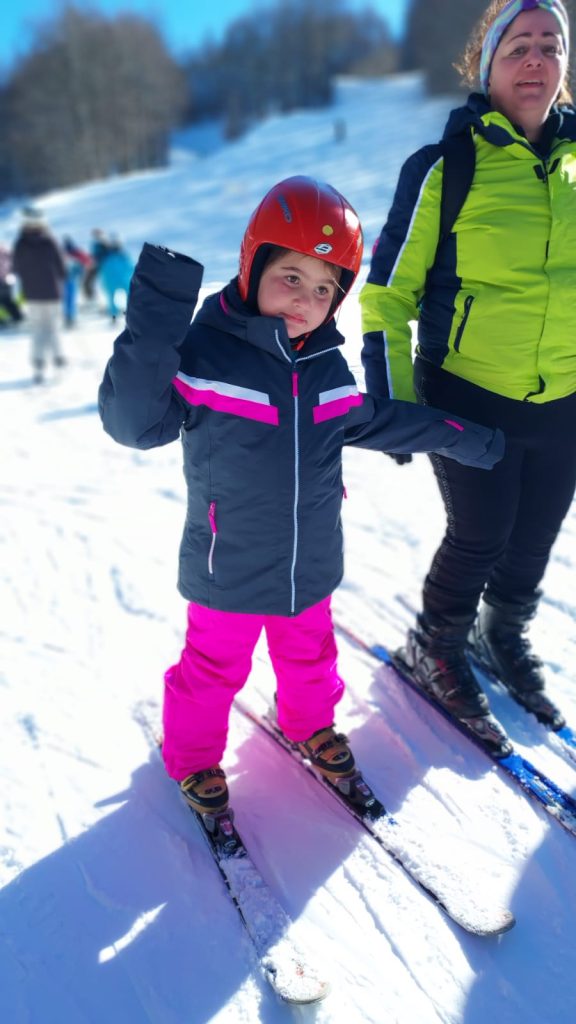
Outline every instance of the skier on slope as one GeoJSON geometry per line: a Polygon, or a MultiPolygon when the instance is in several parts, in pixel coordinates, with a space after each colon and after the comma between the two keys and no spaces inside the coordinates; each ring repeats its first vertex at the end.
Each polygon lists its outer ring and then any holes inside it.
{"type": "Polygon", "coordinates": [[[357,215],[344,198],[330,186],[305,177],[293,177],[271,188],[251,217],[241,246],[239,274],[220,292],[208,297],[190,325],[203,270],[193,259],[145,244],[132,281],[125,331],[118,337],[98,395],[104,429],[120,443],[144,449],[182,438],[189,506],[180,551],[179,590],[189,602],[186,644],[179,662],[165,673],[163,758],[169,775],[180,782],[185,798],[199,813],[224,813],[229,794],[220,761],[224,755],[231,702],[249,675],[254,647],[264,627],[277,680],[277,708],[280,728],[330,781],[353,775],[356,766],[346,738],[334,730],[334,707],[343,695],[330,609],[330,596],[341,580],[343,569],[341,521],[343,444],[399,452],[439,450],[447,457],[489,469],[502,455],[503,435],[436,410],[362,396],[340,350],[344,340],[333,318],[362,265],[362,235],[357,215]]]}
{"type": "Polygon", "coordinates": [[[482,89],[451,115],[442,144],[427,146],[409,158],[402,170],[393,204],[373,256],[368,279],[362,293],[366,385],[370,394],[438,405],[506,432],[507,453],[493,474],[484,474],[435,454],[432,461],[447,514],[447,529],[424,583],[422,611],[408,636],[404,656],[415,676],[448,711],[488,739],[493,748],[505,754],[511,749],[469,667],[466,654],[468,638],[516,699],[554,730],[565,720],[545,692],[543,668],[526,635],[541,595],[540,586],[554,541],[574,495],[576,479],[576,310],[574,304],[576,236],[576,117],[567,84],[570,25],[560,0],[493,0],[465,50],[461,69],[470,85],[477,75],[482,89]],[[446,141],[471,132],[475,165],[472,186],[449,236],[439,243],[446,141]],[[412,366],[410,320],[419,320],[417,356],[412,366]]]}
{"type": "Polygon", "coordinates": [[[13,271],[20,280],[25,302],[31,334],[31,360],[35,383],[43,383],[47,361],[51,360],[56,368],[63,367],[66,363],[62,348],[60,330],[62,315],[62,300],[66,271],[62,252],[49,229],[43,213],[36,207],[25,207],[22,212],[22,227],[14,245],[13,256],[13,271]]]}

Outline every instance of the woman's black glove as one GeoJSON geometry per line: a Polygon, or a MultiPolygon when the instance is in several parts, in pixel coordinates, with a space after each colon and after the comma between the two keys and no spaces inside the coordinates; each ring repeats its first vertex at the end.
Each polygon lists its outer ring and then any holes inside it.
{"type": "Polygon", "coordinates": [[[391,458],[399,465],[403,465],[411,462],[413,458],[412,454],[408,453],[397,453],[387,452],[383,454],[386,454],[391,458]]]}

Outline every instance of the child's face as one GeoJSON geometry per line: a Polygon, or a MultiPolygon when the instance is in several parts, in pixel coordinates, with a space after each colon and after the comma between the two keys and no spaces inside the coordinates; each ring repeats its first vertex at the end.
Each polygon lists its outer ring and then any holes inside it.
{"type": "Polygon", "coordinates": [[[280,317],[284,320],[289,338],[295,338],[311,332],[326,320],[337,291],[339,272],[324,261],[294,252],[288,252],[264,268],[260,281],[257,298],[260,315],[280,317]]]}

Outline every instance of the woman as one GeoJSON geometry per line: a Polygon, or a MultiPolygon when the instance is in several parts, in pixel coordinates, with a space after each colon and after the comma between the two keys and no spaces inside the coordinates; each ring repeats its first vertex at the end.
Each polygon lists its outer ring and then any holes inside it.
{"type": "Polygon", "coordinates": [[[477,76],[483,89],[450,116],[444,138],[469,132],[476,148],[473,183],[450,235],[438,243],[443,169],[442,145],[428,146],[413,155],[403,167],[391,211],[373,255],[370,273],[362,294],[365,380],[370,393],[432,404],[505,431],[507,454],[490,475],[431,456],[447,515],[447,530],[424,583],[422,611],[408,637],[404,655],[416,678],[434,697],[503,756],[511,749],[466,661],[468,635],[479,656],[493,668],[514,697],[554,730],[564,725],[562,715],[545,694],[543,669],[527,638],[528,626],[535,613],[551,548],[572,500],[576,483],[576,118],[567,84],[569,28],[566,10],[560,0],[493,0],[466,48],[460,70],[470,85],[477,76]],[[409,323],[419,320],[416,359],[412,366],[409,323]]]}

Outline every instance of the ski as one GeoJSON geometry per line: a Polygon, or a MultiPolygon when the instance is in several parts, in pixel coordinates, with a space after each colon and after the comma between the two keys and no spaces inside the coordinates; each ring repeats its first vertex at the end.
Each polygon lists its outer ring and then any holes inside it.
{"type": "MultiPolygon", "coordinates": [[[[540,723],[548,732],[555,750],[568,758],[573,762],[576,762],[576,732],[567,724],[556,730],[546,723],[540,723]]],[[[469,661],[475,673],[490,684],[508,692],[492,669],[488,666],[471,651],[469,655],[469,661]]],[[[520,703],[516,702],[518,707],[522,707],[527,714],[531,713],[529,709],[523,707],[520,703]]]]}
{"type": "Polygon", "coordinates": [[[396,656],[381,644],[371,644],[344,625],[337,623],[336,628],[344,636],[374,658],[387,666],[404,682],[489,757],[504,773],[544,810],[572,835],[576,836],[576,800],[557,785],[515,750],[506,757],[499,757],[484,744],[479,736],[454,717],[413,679],[407,666],[396,656]]]}
{"type": "MultiPolygon", "coordinates": [[[[216,815],[201,815],[186,803],[206,843],[233,905],[250,940],[263,976],[284,1003],[298,1005],[318,1003],[327,996],[330,986],[307,953],[299,949],[289,935],[293,922],[284,910],[252,859],[249,851],[235,825],[232,809],[216,815]]],[[[139,705],[134,710],[134,718],[142,728],[152,749],[158,754],[159,748],[158,735],[151,723],[146,709],[139,705]]]]}
{"type": "Polygon", "coordinates": [[[231,810],[217,816],[204,816],[189,808],[206,840],[233,904],[236,908],[256,953],[261,971],[275,992],[284,1002],[292,1004],[309,1004],[321,1001],[328,994],[329,985],[311,962],[308,955],[296,947],[288,934],[292,923],[251,858],[244,842],[233,823],[233,814],[231,810]]]}
{"type": "Polygon", "coordinates": [[[409,828],[390,815],[359,772],[349,780],[341,779],[340,788],[323,776],[289,739],[281,731],[275,721],[275,713],[259,715],[237,698],[234,705],[244,716],[263,730],[278,745],[290,755],[350,813],[358,823],[392,858],[433,902],[446,913],[449,918],[469,933],[479,936],[495,936],[510,930],[515,924],[514,915],[506,908],[487,905],[489,901],[485,901],[479,906],[473,906],[469,897],[465,896],[461,880],[451,887],[448,879],[429,867],[426,856],[429,839],[426,835],[409,828]]]}

